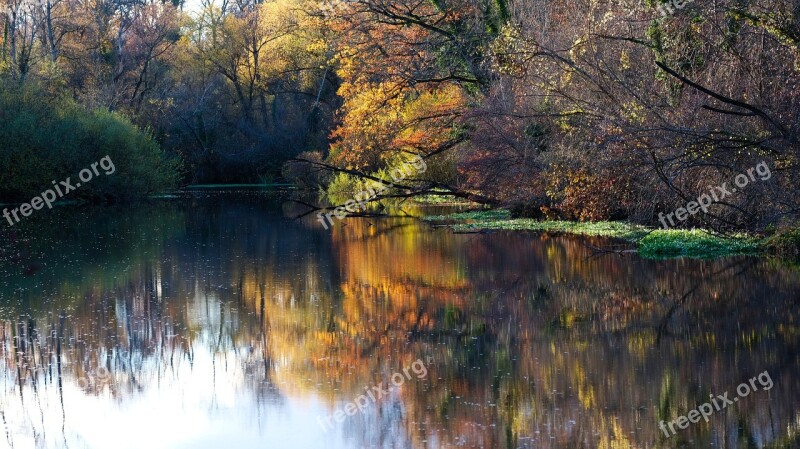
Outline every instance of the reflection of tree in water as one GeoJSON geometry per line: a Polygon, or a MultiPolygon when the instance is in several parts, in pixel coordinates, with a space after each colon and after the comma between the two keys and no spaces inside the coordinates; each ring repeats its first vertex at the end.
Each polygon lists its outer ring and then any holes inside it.
{"type": "Polygon", "coordinates": [[[632,447],[660,440],[657,419],[672,419],[705,401],[710,391],[721,392],[734,389],[742,380],[769,369],[782,389],[741,404],[728,415],[741,417],[739,421],[719,420],[707,427],[698,425],[661,444],[665,447],[680,446],[682,438],[692,437],[696,441],[716,441],[716,435],[754,432],[767,440],[786,438],[784,428],[763,422],[765,416],[779,417],[778,422],[794,422],[796,417],[797,319],[785,310],[797,310],[798,277],[780,269],[765,268],[765,262],[752,259],[709,262],[679,260],[654,262],[605,257],[598,259],[577,239],[553,238],[540,242],[527,236],[470,236],[465,238],[445,235],[434,246],[425,241],[430,234],[411,232],[399,239],[353,238],[358,229],[348,229],[339,252],[351,276],[343,281],[344,304],[353,303],[342,312],[358,327],[371,322],[371,330],[353,338],[363,347],[380,348],[362,358],[403,350],[401,344],[368,343],[374,329],[395,330],[390,342],[405,341],[407,349],[448,347],[441,377],[409,403],[414,422],[434,422],[434,437],[471,446],[574,447],[589,445],[632,447]],[[460,263],[460,271],[449,276],[436,262],[447,251],[441,259],[460,263]],[[470,286],[454,295],[452,286],[465,279],[470,286]],[[392,263],[379,263],[384,254],[392,254],[392,263]],[[426,273],[435,273],[436,283],[427,282],[426,273]],[[403,311],[417,308],[411,320],[403,311]],[[423,310],[427,320],[415,319],[423,310]]]}
{"type": "MultiPolygon", "coordinates": [[[[3,405],[16,400],[38,402],[37,407],[43,407],[52,399],[64,400],[63,389],[77,387],[85,394],[99,397],[106,395],[121,401],[171,379],[192,375],[196,350],[207,351],[211,356],[214,375],[219,370],[242,372],[242,388],[249,389],[258,400],[274,405],[281,403],[282,397],[271,381],[272,370],[264,327],[250,315],[239,312],[237,304],[230,299],[222,300],[203,293],[190,304],[159,294],[162,270],[146,265],[140,272],[139,282],[130,281],[121,286],[87,293],[74,311],[48,314],[41,320],[24,318],[3,321],[0,331],[0,355],[4,364],[3,377],[10,380],[4,393],[3,405]]],[[[27,417],[30,427],[41,435],[57,430],[40,427],[35,416],[27,417]]],[[[64,416],[63,420],[74,420],[80,418],[64,416]]]]}
{"type": "Polygon", "coordinates": [[[408,221],[351,220],[322,237],[298,223],[287,225],[252,207],[212,204],[185,211],[186,228],[165,238],[148,257],[136,258],[124,276],[101,278],[38,305],[30,295],[15,318],[6,318],[2,332],[4,376],[17,376],[2,400],[57,390],[105,367],[112,373],[108,385],[88,386],[84,394],[109,394],[119,401],[194,371],[198,355],[211,354],[214,372],[236,372],[242,389],[264,405],[280,405],[287,395],[320,395],[334,409],[419,359],[433,358],[427,377],[407,382],[391,396],[346,421],[344,432],[361,446],[404,447],[645,447],[678,447],[690,436],[696,445],[721,444],[718,435],[727,435],[745,448],[749,439],[774,443],[776,448],[796,444],[798,424],[798,275],[764,260],[736,259],[725,261],[645,261],[613,255],[596,258],[580,239],[521,235],[457,235],[427,229],[408,221]],[[710,392],[733,391],[740,382],[767,369],[776,383],[771,392],[760,392],[715,417],[710,425],[697,424],[665,442],[656,425],[660,419],[672,419],[704,402],[710,392]]]}

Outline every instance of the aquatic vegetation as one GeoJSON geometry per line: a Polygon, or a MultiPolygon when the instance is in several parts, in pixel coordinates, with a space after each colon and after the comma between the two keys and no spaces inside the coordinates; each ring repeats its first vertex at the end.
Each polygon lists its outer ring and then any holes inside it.
{"type": "Polygon", "coordinates": [[[438,222],[451,222],[452,228],[458,232],[463,232],[493,230],[510,230],[567,233],[580,235],[617,238],[628,240],[634,240],[644,237],[648,232],[647,227],[620,222],[604,221],[595,222],[543,221],[527,218],[511,218],[510,212],[503,210],[482,210],[458,213],[450,215],[424,217],[425,221],[438,222]]]}
{"type": "Polygon", "coordinates": [[[757,254],[766,251],[761,239],[742,235],[728,237],[714,235],[702,230],[663,230],[659,229],[651,233],[639,241],[639,253],[644,256],[653,258],[670,257],[690,257],[703,258],[742,254],[757,254]]]}
{"type": "Polygon", "coordinates": [[[715,235],[703,230],[652,229],[644,226],[623,222],[608,221],[588,222],[556,221],[542,221],[525,218],[511,218],[510,212],[505,210],[478,210],[445,215],[424,217],[425,221],[449,223],[453,230],[460,233],[499,230],[526,231],[575,234],[596,237],[616,238],[636,244],[639,255],[649,258],[660,258],[681,257],[704,258],[743,254],[758,254],[766,251],[767,247],[764,240],[742,234],[727,236],[715,235]]]}

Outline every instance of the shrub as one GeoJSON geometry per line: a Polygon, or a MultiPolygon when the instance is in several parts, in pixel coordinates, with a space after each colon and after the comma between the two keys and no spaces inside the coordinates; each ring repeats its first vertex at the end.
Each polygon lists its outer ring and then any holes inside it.
{"type": "Polygon", "coordinates": [[[786,228],[778,231],[767,239],[767,245],[777,254],[784,257],[800,258],[800,228],[786,228]]]}
{"type": "Polygon", "coordinates": [[[71,178],[74,184],[80,171],[108,155],[113,162],[116,171],[107,177],[103,172],[92,180],[69,194],[69,199],[81,199],[94,202],[131,199],[174,187],[178,179],[178,161],[167,157],[149,132],[140,130],[122,115],[104,110],[88,111],[69,99],[51,96],[37,86],[26,86],[0,80],[0,164],[4,167],[0,174],[0,201],[26,201],[52,186],[52,182],[71,178]]]}

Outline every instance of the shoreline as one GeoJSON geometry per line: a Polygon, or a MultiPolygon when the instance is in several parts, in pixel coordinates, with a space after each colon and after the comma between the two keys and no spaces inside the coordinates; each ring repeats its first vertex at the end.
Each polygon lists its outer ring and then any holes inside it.
{"type": "Polygon", "coordinates": [[[784,255],[795,252],[800,238],[800,230],[796,229],[787,233],[765,237],[742,234],[727,236],[718,236],[701,229],[669,229],[653,228],[621,221],[580,222],[568,221],[543,221],[527,218],[512,218],[509,211],[501,209],[492,209],[423,217],[422,219],[429,223],[446,226],[458,233],[473,233],[492,231],[520,231],[546,233],[568,234],[619,239],[635,246],[635,252],[643,258],[654,259],[686,258],[707,259],[741,255],[752,256],[784,255]]]}

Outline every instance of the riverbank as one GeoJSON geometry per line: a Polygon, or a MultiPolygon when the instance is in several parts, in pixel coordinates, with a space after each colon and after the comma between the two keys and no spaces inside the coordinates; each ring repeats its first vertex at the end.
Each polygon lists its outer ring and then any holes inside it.
{"type": "Polygon", "coordinates": [[[742,234],[731,236],[719,236],[703,230],[672,230],[656,229],[624,222],[591,222],[541,221],[525,218],[513,218],[507,210],[487,210],[423,217],[426,222],[447,226],[459,233],[483,232],[504,230],[570,234],[614,238],[628,242],[632,245],[630,249],[647,258],[674,258],[678,257],[699,258],[712,258],[736,255],[764,255],[774,253],[793,255],[800,240],[800,230],[769,237],[759,237],[742,234]]]}

